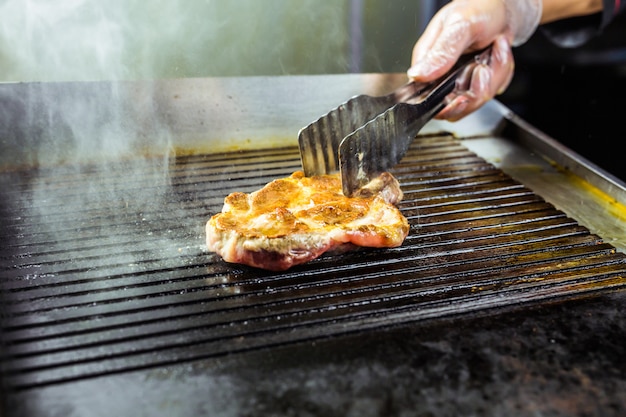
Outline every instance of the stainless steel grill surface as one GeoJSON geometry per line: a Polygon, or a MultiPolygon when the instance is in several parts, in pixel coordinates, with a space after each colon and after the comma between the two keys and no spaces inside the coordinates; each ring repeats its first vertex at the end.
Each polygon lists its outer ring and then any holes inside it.
{"type": "Polygon", "coordinates": [[[497,308],[586,296],[626,287],[626,256],[505,173],[472,152],[452,135],[420,135],[401,164],[394,171],[406,195],[400,206],[412,229],[402,248],[360,251],[339,256],[327,256],[283,273],[272,273],[225,263],[204,249],[204,225],[210,216],[220,210],[225,196],[232,191],[252,192],[274,178],[285,176],[300,168],[298,146],[162,158],[143,158],[99,164],[44,167],[9,171],[1,174],[0,204],[2,249],[0,260],[2,278],[0,290],[2,354],[2,381],[7,390],[16,392],[112,374],[148,369],[307,340],[330,337],[380,327],[497,308]]]}

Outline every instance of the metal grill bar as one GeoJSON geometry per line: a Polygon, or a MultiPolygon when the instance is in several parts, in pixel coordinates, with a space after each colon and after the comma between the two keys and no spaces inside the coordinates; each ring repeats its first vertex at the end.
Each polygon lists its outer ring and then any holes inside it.
{"type": "Polygon", "coordinates": [[[485,309],[582,296],[626,287],[626,257],[532,192],[474,154],[451,136],[418,137],[404,160],[394,171],[406,195],[400,207],[411,223],[411,233],[401,248],[373,250],[324,257],[281,274],[226,264],[204,250],[204,222],[221,208],[225,195],[233,191],[253,191],[274,178],[285,176],[299,168],[298,149],[290,148],[176,157],[169,163],[151,158],[83,167],[58,167],[3,175],[0,234],[4,243],[0,258],[2,317],[2,378],[8,389],[23,389],[200,359],[291,342],[485,309]]]}

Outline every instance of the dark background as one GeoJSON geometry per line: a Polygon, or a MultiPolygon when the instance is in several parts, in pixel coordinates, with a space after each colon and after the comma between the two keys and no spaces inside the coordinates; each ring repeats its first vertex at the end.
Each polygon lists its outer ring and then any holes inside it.
{"type": "Polygon", "coordinates": [[[622,15],[610,24],[603,33],[578,48],[564,48],[556,46],[539,30],[528,43],[514,50],[516,62],[516,73],[508,90],[497,98],[530,123],[620,179],[626,182],[626,167],[623,148],[626,138],[626,16],[622,15]]]}

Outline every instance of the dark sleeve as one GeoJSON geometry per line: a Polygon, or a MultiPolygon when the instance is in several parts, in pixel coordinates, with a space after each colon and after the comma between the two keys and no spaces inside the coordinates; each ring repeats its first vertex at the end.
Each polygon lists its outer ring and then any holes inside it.
{"type": "Polygon", "coordinates": [[[554,22],[544,25],[540,29],[550,40],[559,46],[564,47],[577,47],[585,43],[602,32],[618,15],[626,11],[626,0],[603,0],[604,7],[602,12],[592,15],[572,18],[554,22]]]}
{"type": "Polygon", "coordinates": [[[604,5],[604,9],[602,15],[601,30],[614,20],[616,16],[622,13],[626,12],[626,0],[603,0],[604,5]]]}

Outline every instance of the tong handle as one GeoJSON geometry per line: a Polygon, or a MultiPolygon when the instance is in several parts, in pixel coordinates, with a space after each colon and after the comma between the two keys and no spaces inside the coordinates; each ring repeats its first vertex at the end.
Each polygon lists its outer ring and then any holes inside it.
{"type": "Polygon", "coordinates": [[[492,47],[489,46],[479,51],[462,55],[455,64],[446,74],[434,81],[427,83],[423,83],[412,81],[397,89],[394,93],[398,99],[396,103],[404,102],[411,104],[418,104],[429,99],[432,95],[432,99],[436,101],[442,100],[455,89],[457,79],[463,72],[477,64],[488,64],[492,47]]]}
{"type": "Polygon", "coordinates": [[[473,65],[488,62],[490,54],[490,47],[477,53],[464,55],[446,75],[431,83],[408,83],[395,92],[408,95],[408,99],[396,104],[345,137],[340,143],[338,156],[344,195],[351,196],[381,173],[387,171],[397,164],[407,151],[411,143],[423,126],[445,106],[445,97],[455,90],[458,76],[473,65]],[[405,94],[412,91],[416,94],[405,94]]]}
{"type": "MultiPolygon", "coordinates": [[[[450,71],[444,76],[430,85],[423,94],[425,98],[414,97],[406,102],[410,104],[417,98],[419,103],[409,106],[407,118],[407,131],[410,136],[416,136],[424,125],[446,106],[445,98],[456,89],[458,77],[465,71],[472,70],[475,65],[488,63],[490,58],[491,50],[491,45],[478,52],[466,54],[461,57],[450,71]]],[[[463,86],[457,89],[462,90],[463,86]]]]}
{"type": "Polygon", "coordinates": [[[412,105],[408,108],[407,123],[408,127],[407,130],[409,134],[415,136],[427,121],[431,119],[445,107],[445,102],[446,96],[454,91],[457,87],[457,79],[463,72],[469,69],[473,69],[474,65],[488,63],[490,56],[491,48],[490,46],[478,52],[466,54],[462,56],[448,73],[436,81],[428,85],[419,96],[413,96],[405,102],[412,105]]]}

